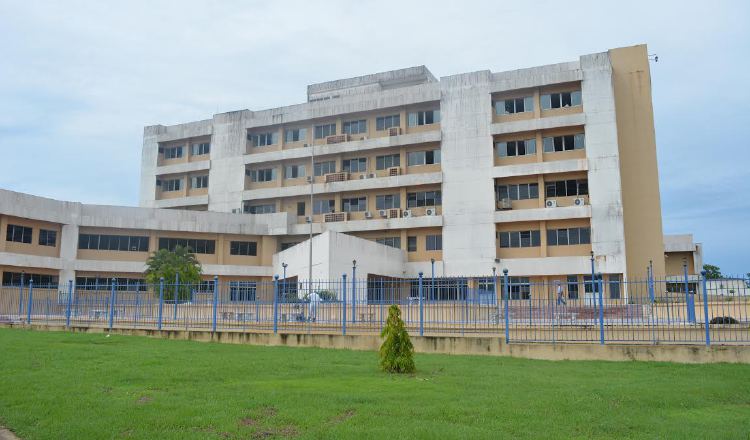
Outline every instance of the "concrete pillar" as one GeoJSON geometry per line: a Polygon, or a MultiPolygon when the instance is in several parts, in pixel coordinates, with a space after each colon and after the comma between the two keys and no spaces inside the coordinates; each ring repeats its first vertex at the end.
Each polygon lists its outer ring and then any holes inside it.
{"type": "Polygon", "coordinates": [[[62,267],[59,278],[60,285],[66,285],[69,280],[73,280],[75,283],[75,264],[77,256],[79,233],[79,226],[72,224],[66,224],[62,226],[60,242],[60,253],[61,267],[62,267]]]}

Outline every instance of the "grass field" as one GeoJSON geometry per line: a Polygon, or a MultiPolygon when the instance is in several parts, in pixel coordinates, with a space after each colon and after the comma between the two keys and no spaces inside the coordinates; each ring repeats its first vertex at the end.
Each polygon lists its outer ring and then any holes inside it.
{"type": "Polygon", "coordinates": [[[151,439],[260,438],[748,438],[750,431],[750,365],[682,365],[662,363],[554,362],[492,357],[421,355],[416,356],[418,374],[397,378],[378,371],[376,353],[302,348],[241,346],[89,334],[51,333],[0,329],[0,422],[25,439],[147,438],[151,439]]]}

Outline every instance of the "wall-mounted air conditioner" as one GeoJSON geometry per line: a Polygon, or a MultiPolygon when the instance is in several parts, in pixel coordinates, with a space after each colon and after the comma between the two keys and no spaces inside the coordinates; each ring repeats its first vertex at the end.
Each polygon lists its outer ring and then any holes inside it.
{"type": "Polygon", "coordinates": [[[365,215],[364,213],[365,218],[369,219],[373,218],[373,215],[371,211],[365,211],[365,215]]]}
{"type": "Polygon", "coordinates": [[[547,199],[545,205],[547,208],[553,208],[557,207],[557,200],[551,199],[547,199]]]}
{"type": "Polygon", "coordinates": [[[432,207],[425,209],[425,215],[428,216],[435,216],[436,214],[436,208],[432,207]]]}
{"type": "Polygon", "coordinates": [[[586,199],[582,197],[579,197],[574,200],[574,205],[577,206],[582,206],[586,205],[586,199]]]}
{"type": "Polygon", "coordinates": [[[407,209],[408,210],[403,210],[402,215],[403,218],[408,218],[413,217],[412,211],[407,209]]]}
{"type": "Polygon", "coordinates": [[[379,215],[384,218],[388,217],[388,210],[384,209],[380,209],[382,210],[379,210],[379,215]]]}
{"type": "Polygon", "coordinates": [[[510,198],[503,198],[496,203],[497,209],[503,210],[507,210],[512,209],[512,202],[510,198]]]}

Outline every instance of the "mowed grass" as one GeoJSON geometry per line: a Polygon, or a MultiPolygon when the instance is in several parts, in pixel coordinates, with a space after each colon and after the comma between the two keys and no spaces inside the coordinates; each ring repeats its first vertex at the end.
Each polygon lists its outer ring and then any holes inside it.
{"type": "Polygon", "coordinates": [[[108,438],[174,439],[235,438],[495,438],[747,438],[750,431],[750,366],[725,364],[699,365],[629,362],[555,362],[493,357],[416,355],[417,373],[412,376],[394,376],[379,372],[375,352],[213,344],[111,335],[79,334],[4,329],[0,331],[0,422],[25,439],[85,439],[108,438]]]}

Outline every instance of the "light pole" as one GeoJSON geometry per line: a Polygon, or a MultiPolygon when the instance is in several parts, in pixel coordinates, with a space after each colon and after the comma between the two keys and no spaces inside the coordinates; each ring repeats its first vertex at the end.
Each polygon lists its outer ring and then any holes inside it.
{"type": "Polygon", "coordinates": [[[357,262],[355,258],[352,262],[352,323],[356,322],[356,266],[357,262]]]}
{"type": "Polygon", "coordinates": [[[287,294],[286,289],[286,281],[287,275],[286,277],[286,272],[288,264],[286,263],[282,263],[283,271],[283,278],[282,291],[284,296],[288,295],[287,294]]]}
{"type": "Polygon", "coordinates": [[[595,265],[594,253],[593,250],[590,252],[591,274],[591,280],[592,300],[595,304],[596,302],[596,295],[595,297],[597,286],[596,282],[595,265]]]}
{"type": "Polygon", "coordinates": [[[315,172],[314,166],[315,162],[314,149],[315,144],[314,143],[315,138],[314,125],[312,125],[310,134],[311,138],[310,145],[311,152],[310,173],[310,194],[309,239],[309,256],[308,279],[309,290],[307,294],[312,294],[312,272],[313,250],[313,229],[314,207],[314,194],[315,172]]]}

